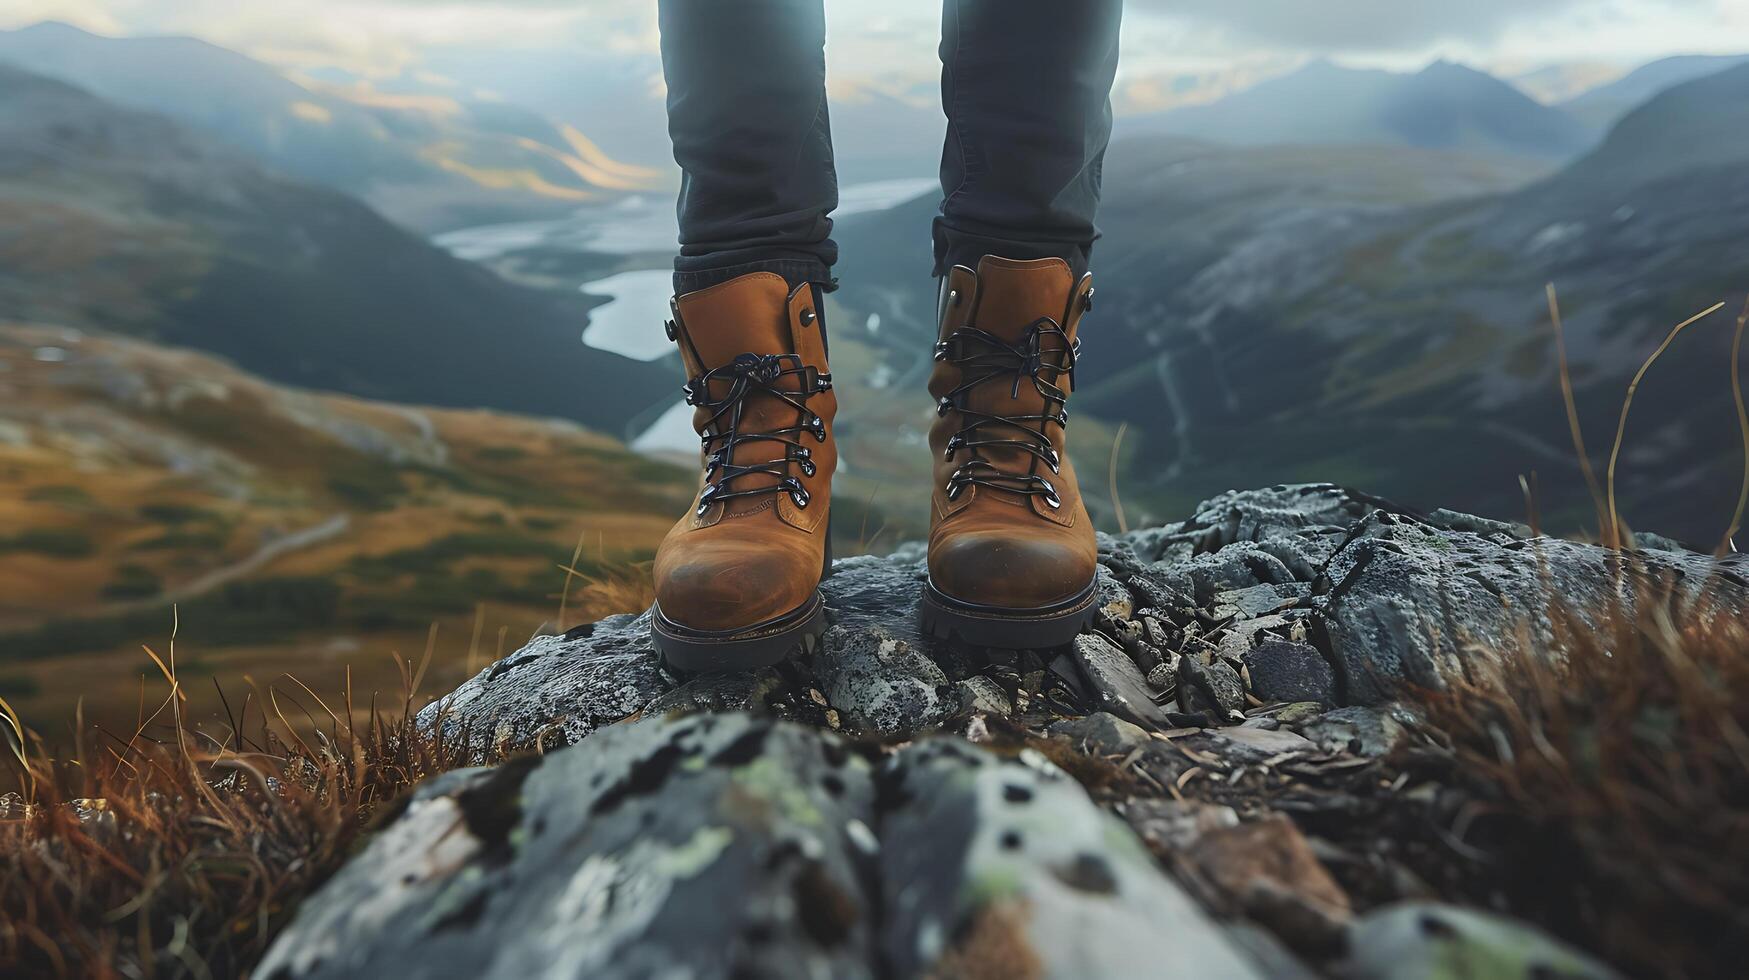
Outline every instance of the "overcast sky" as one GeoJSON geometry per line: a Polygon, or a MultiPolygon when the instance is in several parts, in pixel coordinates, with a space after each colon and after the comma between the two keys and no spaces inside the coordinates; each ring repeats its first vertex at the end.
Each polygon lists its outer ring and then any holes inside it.
{"type": "MultiPolygon", "coordinates": [[[[1142,109],[1196,90],[1180,76],[1193,76],[1213,89],[1229,88],[1290,68],[1310,57],[1329,56],[1348,64],[1410,69],[1442,56],[1510,76],[1552,63],[1592,69],[1611,64],[1627,66],[1672,53],[1736,53],[1749,51],[1749,0],[1128,0],[1120,100],[1142,109]]],[[[530,48],[574,50],[579,57],[646,66],[655,49],[654,0],[86,0],[6,0],[0,7],[0,26],[17,26],[52,17],[108,34],[188,33],[294,68],[336,67],[377,76],[420,70],[422,60],[445,48],[530,48]]],[[[929,86],[937,70],[933,46],[940,8],[935,0],[828,0],[831,70],[838,79],[896,90],[929,86]]]]}

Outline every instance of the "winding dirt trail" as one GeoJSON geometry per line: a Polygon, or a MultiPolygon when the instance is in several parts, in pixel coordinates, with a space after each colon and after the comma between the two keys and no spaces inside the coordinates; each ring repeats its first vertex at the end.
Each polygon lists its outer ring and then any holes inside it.
{"type": "Polygon", "coordinates": [[[289,533],[266,543],[250,555],[232,564],[212,570],[153,596],[103,604],[86,610],[84,615],[93,616],[111,615],[161,607],[194,599],[250,574],[287,554],[325,542],[342,534],[351,526],[351,514],[338,513],[319,523],[289,533]]]}

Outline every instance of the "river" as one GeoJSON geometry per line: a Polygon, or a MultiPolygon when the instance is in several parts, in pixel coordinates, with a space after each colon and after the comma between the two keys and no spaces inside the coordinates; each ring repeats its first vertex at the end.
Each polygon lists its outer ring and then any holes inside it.
{"type": "MultiPolygon", "coordinates": [[[[487,263],[516,251],[581,252],[627,258],[638,267],[579,285],[582,292],[608,300],[592,310],[580,337],[587,346],[643,361],[658,360],[674,351],[660,326],[667,317],[671,288],[667,258],[677,246],[678,230],[671,197],[635,194],[609,206],[583,209],[566,218],[490,225],[445,233],[434,238],[435,243],[460,258],[487,263]]],[[[698,438],[691,428],[690,412],[676,395],[672,403],[646,413],[626,436],[634,449],[655,454],[696,451],[698,438]]],[[[840,189],[840,202],[834,217],[886,210],[935,189],[936,178],[901,178],[848,185],[840,189]]]]}

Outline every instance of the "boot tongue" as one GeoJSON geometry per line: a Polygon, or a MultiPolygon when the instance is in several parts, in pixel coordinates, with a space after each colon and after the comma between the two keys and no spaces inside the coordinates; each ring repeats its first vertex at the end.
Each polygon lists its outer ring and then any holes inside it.
{"type": "MultiPolygon", "coordinates": [[[[758,272],[677,298],[682,353],[690,379],[749,358],[794,353],[796,349],[790,333],[788,309],[789,286],[781,276],[758,272]]],[[[767,432],[800,424],[803,416],[793,407],[770,393],[754,392],[743,398],[739,431],[744,434],[767,432]]],[[[726,461],[736,465],[756,465],[783,458],[787,448],[776,440],[756,439],[740,443],[726,461]]],[[[780,480],[774,475],[756,472],[730,479],[727,489],[736,492],[775,486],[780,480]]],[[[771,504],[771,496],[762,495],[728,500],[727,514],[749,513],[771,504]]],[[[710,385],[713,400],[727,397],[734,382],[720,379],[710,385]]],[[[714,414],[702,406],[694,412],[694,429],[702,430],[714,414]]],[[[788,390],[801,391],[801,379],[789,375],[778,384],[788,390]]],[[[733,419],[732,409],[717,420],[716,431],[725,432],[733,419]]],[[[725,440],[714,440],[712,450],[722,453],[725,440]]],[[[783,368],[795,368],[794,361],[785,361],[783,368]]]]}
{"type": "Polygon", "coordinates": [[[1068,264],[1060,259],[1020,261],[988,256],[981,260],[977,273],[977,302],[975,326],[1011,343],[1018,343],[1037,320],[1047,318],[1062,326],[1071,293],[1075,284],[1068,264]]]}
{"type": "Polygon", "coordinates": [[[694,375],[727,365],[744,352],[759,355],[790,353],[795,350],[790,336],[787,313],[789,289],[786,280],[774,274],[758,273],[740,277],[717,286],[680,296],[677,305],[690,347],[683,342],[682,353],[690,361],[693,353],[701,363],[688,363],[689,371],[694,375]]]}

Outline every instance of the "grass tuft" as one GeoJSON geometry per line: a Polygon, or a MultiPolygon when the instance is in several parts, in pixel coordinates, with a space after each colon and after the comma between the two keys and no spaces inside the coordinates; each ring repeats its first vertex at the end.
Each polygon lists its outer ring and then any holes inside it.
{"type": "Polygon", "coordinates": [[[1694,315],[1676,325],[1667,335],[1664,340],[1642,364],[1628,386],[1621,409],[1616,432],[1606,471],[1606,491],[1608,515],[1608,535],[1604,543],[1609,547],[1619,550],[1631,546],[1624,538],[1616,500],[1616,471],[1625,436],[1628,417],[1637,388],[1655,362],[1668,348],[1680,333],[1689,326],[1724,308],[1725,304],[1721,302],[1700,313],[1694,315]]]}
{"type": "Polygon", "coordinates": [[[1741,598],[1714,605],[1647,590],[1632,612],[1617,608],[1586,617],[1558,606],[1550,611],[1562,660],[1521,642],[1514,649],[1476,652],[1472,677],[1445,690],[1414,692],[1433,725],[1451,736],[1455,777],[1472,801],[1465,809],[1464,852],[1475,864],[1491,901],[1530,918],[1640,976],[1696,977],[1734,974],[1749,943],[1749,864],[1736,859],[1749,835],[1749,626],[1740,615],[1741,598]]]}
{"type": "Polygon", "coordinates": [[[2,701],[0,715],[21,791],[0,795],[0,974],[9,977],[240,976],[258,960],[300,900],[343,863],[369,828],[411,787],[428,776],[479,761],[469,733],[416,725],[413,699],[424,662],[404,669],[405,696],[391,708],[355,706],[349,683],[333,705],[293,678],[294,690],[253,691],[237,705],[220,690],[227,720],[221,732],[200,729],[185,718],[173,642],[164,658],[148,648],[170,691],[130,734],[104,732],[88,746],[82,718],[71,755],[56,758],[2,701]],[[301,733],[287,717],[287,706],[307,723],[301,733]]]}
{"type": "Polygon", "coordinates": [[[1749,410],[1746,406],[1741,379],[1741,353],[1745,330],[1749,325],[1749,300],[1745,300],[1744,309],[1736,323],[1731,351],[1730,378],[1738,425],[1743,442],[1744,471],[1737,503],[1731,520],[1715,553],[1718,558],[1736,550],[1735,536],[1741,528],[1746,508],[1749,508],[1749,410]]]}

